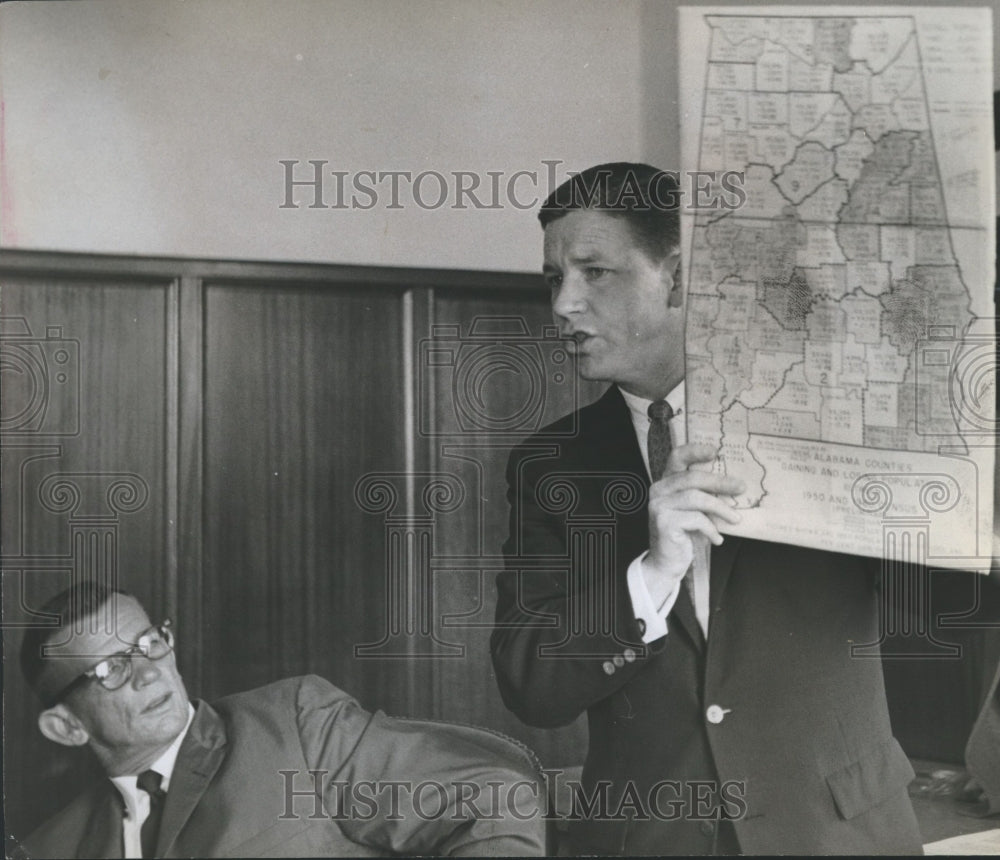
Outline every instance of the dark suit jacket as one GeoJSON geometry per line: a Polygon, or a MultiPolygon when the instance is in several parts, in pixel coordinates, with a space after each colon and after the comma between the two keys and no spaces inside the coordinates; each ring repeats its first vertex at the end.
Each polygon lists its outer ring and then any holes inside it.
{"type": "Polygon", "coordinates": [[[528,725],[559,727],[588,712],[590,739],[582,781],[589,800],[599,797],[601,780],[611,781],[606,811],[570,827],[576,852],[637,854],[704,853],[717,850],[715,830],[698,784],[725,786],[721,815],[739,815],[732,824],[743,853],[920,853],[920,838],[906,788],[914,773],[890,729],[880,660],[851,657],[851,645],[878,642],[876,583],[878,561],[732,537],[712,550],[710,581],[711,617],[707,646],[684,588],[668,620],[669,634],[644,649],[628,595],[626,572],[629,562],[649,546],[645,496],[648,481],[626,404],[615,387],[596,403],[558,422],[513,450],[508,466],[510,533],[504,548],[508,567],[498,578],[499,601],[491,647],[500,689],[506,704],[528,725]]]}
{"type": "MultiPolygon", "coordinates": [[[[545,824],[538,815],[525,821],[510,815],[503,804],[510,796],[501,791],[494,820],[476,820],[468,806],[455,803],[459,791],[470,801],[474,788],[462,788],[462,782],[483,786],[491,778],[509,787],[521,780],[535,785],[537,777],[532,756],[523,748],[491,732],[439,723],[395,719],[364,711],[354,699],[319,677],[311,676],[287,680],[220,700],[213,707],[201,701],[180,749],[167,797],[158,844],[157,857],[277,856],[298,857],[404,854],[542,854],[545,824]],[[364,781],[409,781],[398,789],[366,785],[364,781]],[[445,787],[447,805],[443,808],[437,786],[416,787],[431,782],[445,787]],[[324,796],[317,800],[313,771],[317,772],[324,796]],[[416,815],[412,800],[416,793],[425,820],[416,815]],[[391,797],[395,790],[398,804],[394,812],[391,797]]],[[[77,799],[24,842],[24,853],[31,857],[122,857],[121,797],[108,779],[77,799]]],[[[530,807],[531,792],[521,789],[514,799],[523,817],[530,807]]],[[[475,807],[490,812],[491,792],[485,788],[475,807]]]]}
{"type": "Polygon", "coordinates": [[[965,755],[965,760],[969,771],[978,782],[983,792],[983,813],[993,815],[1000,815],[1000,629],[995,628],[984,631],[986,639],[985,671],[993,673],[984,679],[985,690],[982,706],[967,743],[965,755]]]}

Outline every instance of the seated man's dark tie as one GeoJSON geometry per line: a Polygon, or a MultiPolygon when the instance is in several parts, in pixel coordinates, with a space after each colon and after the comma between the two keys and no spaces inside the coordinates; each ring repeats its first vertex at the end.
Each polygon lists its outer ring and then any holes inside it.
{"type": "Polygon", "coordinates": [[[161,774],[153,770],[147,770],[138,775],[137,786],[148,794],[150,799],[150,805],[149,814],[141,828],[141,842],[143,859],[156,857],[155,852],[164,808],[166,800],[166,792],[160,788],[162,778],[161,774]]]}

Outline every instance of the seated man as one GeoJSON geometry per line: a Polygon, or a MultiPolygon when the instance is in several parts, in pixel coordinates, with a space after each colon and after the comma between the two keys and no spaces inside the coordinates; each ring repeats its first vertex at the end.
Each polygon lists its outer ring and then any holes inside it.
{"type": "Polygon", "coordinates": [[[55,596],[43,610],[61,617],[62,627],[29,629],[21,649],[24,674],[45,705],[37,721],[44,736],[64,746],[90,746],[109,779],[85,792],[23,842],[23,853],[30,857],[328,856],[390,854],[541,854],[545,827],[538,808],[542,798],[533,757],[525,749],[485,731],[370,714],[347,694],[317,676],[293,678],[209,703],[190,701],[176,665],[169,622],[154,626],[135,597],[88,581],[55,596]]]}

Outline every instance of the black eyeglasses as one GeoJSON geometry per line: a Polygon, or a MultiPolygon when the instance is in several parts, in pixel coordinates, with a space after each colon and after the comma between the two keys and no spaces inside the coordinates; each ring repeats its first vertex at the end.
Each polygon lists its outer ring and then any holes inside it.
{"type": "Polygon", "coordinates": [[[165,619],[161,624],[151,627],[140,635],[136,643],[123,651],[107,656],[93,667],[77,677],[54,698],[55,702],[61,701],[75,688],[89,681],[97,681],[105,690],[114,691],[121,688],[131,679],[133,672],[133,659],[139,655],[153,661],[161,659],[172,651],[175,640],[170,619],[165,619]]]}

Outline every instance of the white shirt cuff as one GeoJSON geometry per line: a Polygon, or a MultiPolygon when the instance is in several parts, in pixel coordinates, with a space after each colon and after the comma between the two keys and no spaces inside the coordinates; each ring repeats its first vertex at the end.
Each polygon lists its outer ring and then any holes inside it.
{"type": "Polygon", "coordinates": [[[666,618],[675,603],[679,593],[680,582],[677,583],[659,611],[654,605],[643,575],[643,564],[648,552],[644,552],[630,563],[627,573],[627,582],[635,619],[642,622],[639,627],[643,628],[642,641],[648,644],[666,635],[668,631],[666,618]]]}

